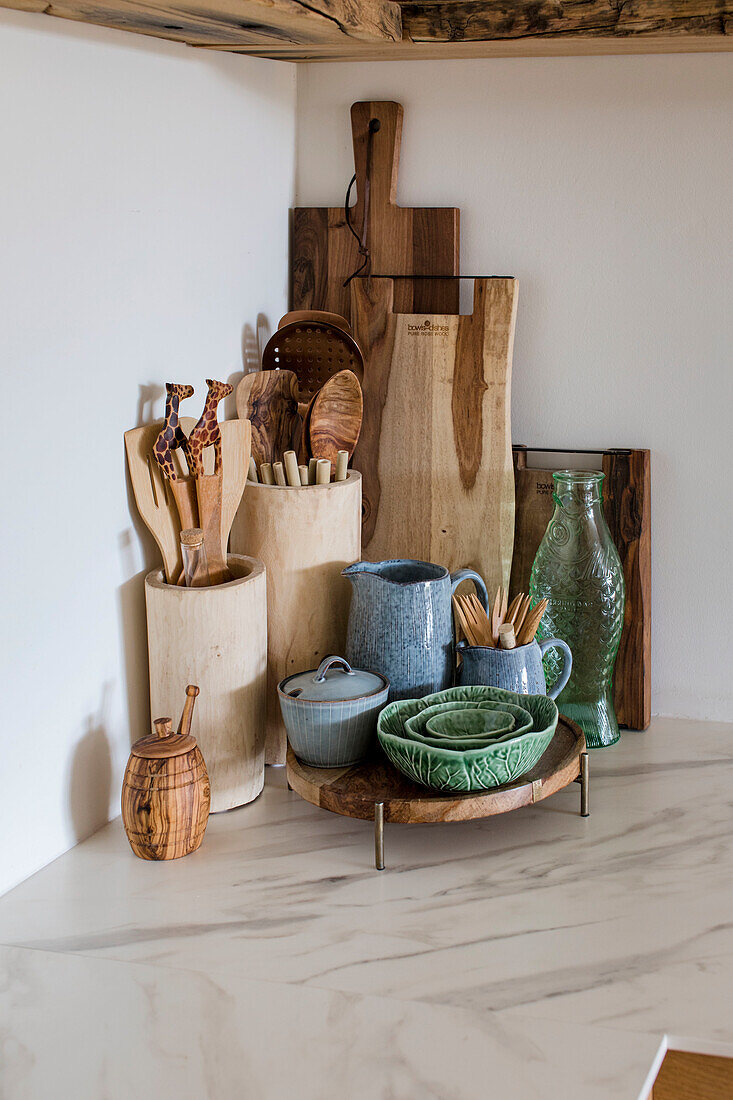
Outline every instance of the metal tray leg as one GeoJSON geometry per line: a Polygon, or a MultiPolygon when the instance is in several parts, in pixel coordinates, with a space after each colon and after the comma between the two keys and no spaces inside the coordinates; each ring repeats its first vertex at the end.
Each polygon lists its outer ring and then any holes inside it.
{"type": "Polygon", "coordinates": [[[375,861],[376,869],[381,871],[385,869],[384,858],[384,802],[376,802],[374,809],[375,833],[375,861]]]}
{"type": "Polygon", "coordinates": [[[590,816],[589,799],[589,755],[587,751],[580,754],[580,774],[576,780],[580,785],[581,789],[580,794],[580,815],[584,817],[590,816]]]}

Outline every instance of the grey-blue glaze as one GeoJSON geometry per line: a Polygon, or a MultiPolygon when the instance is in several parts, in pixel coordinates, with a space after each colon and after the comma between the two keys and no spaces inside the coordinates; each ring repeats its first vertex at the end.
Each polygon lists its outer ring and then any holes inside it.
{"type": "Polygon", "coordinates": [[[353,666],[379,673],[390,681],[390,700],[416,698],[450,687],[453,682],[454,656],[451,596],[457,585],[466,579],[473,579],[484,607],[489,603],[486,588],[480,576],[472,570],[460,570],[452,575],[443,566],[411,559],[399,559],[379,562],[359,562],[344,569],[342,574],[352,581],[353,591],[347,629],[346,658],[353,666]]]}
{"type": "Polygon", "coordinates": [[[335,767],[351,765],[365,758],[376,744],[376,726],[379,713],[386,704],[389,687],[385,682],[383,689],[355,699],[315,701],[288,695],[288,683],[298,677],[287,677],[277,686],[281,711],[291,747],[298,758],[308,765],[319,767],[335,767]]]}
{"type": "Polygon", "coordinates": [[[523,694],[547,694],[554,699],[569,680],[572,664],[572,654],[566,643],[560,639],[552,638],[539,644],[535,641],[512,650],[478,646],[469,646],[464,640],[456,646],[463,659],[457,673],[457,682],[459,686],[478,685],[495,687],[523,694]],[[554,646],[563,652],[564,662],[560,677],[548,694],[543,668],[542,657],[545,651],[554,646]]]}

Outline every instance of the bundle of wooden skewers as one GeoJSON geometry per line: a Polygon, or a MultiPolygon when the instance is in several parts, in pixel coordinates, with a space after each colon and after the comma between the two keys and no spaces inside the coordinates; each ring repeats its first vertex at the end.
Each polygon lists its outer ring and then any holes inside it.
{"type": "Polygon", "coordinates": [[[522,593],[517,594],[508,606],[508,592],[500,587],[497,592],[490,617],[475,594],[453,596],[453,602],[458,624],[469,645],[508,649],[512,649],[532,642],[548,602],[545,598],[532,609],[530,605],[530,597],[522,593]]]}

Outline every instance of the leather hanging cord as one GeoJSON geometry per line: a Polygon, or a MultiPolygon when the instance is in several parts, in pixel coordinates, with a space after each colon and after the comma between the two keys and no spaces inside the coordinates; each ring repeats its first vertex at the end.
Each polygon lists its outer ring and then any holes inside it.
{"type": "Polygon", "coordinates": [[[355,172],[347,188],[344,209],[346,225],[358,243],[358,254],[363,260],[356,270],[344,281],[343,286],[347,287],[353,279],[361,275],[369,265],[371,261],[368,244],[368,236],[371,182],[372,150],[373,137],[381,127],[380,119],[372,118],[369,123],[367,138],[366,165],[364,186],[363,207],[363,218],[361,236],[353,227],[350,214],[350,199],[351,191],[357,177],[355,172]]]}

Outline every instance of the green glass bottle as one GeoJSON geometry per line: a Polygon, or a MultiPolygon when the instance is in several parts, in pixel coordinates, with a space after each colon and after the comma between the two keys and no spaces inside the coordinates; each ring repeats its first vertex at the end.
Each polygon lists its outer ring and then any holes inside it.
{"type": "MultiPolygon", "coordinates": [[[[537,634],[538,640],[554,636],[564,639],[572,650],[573,662],[569,682],[556,700],[560,711],[581,725],[590,748],[611,745],[619,739],[619,731],[612,700],[611,687],[612,674],[623,625],[625,590],[622,566],[603,513],[602,500],[603,473],[565,470],[553,474],[555,511],[540,545],[532,567],[529,592],[533,606],[545,597],[549,601],[537,634]]],[[[551,663],[557,657],[548,650],[546,672],[548,685],[557,677],[551,663]]]]}

